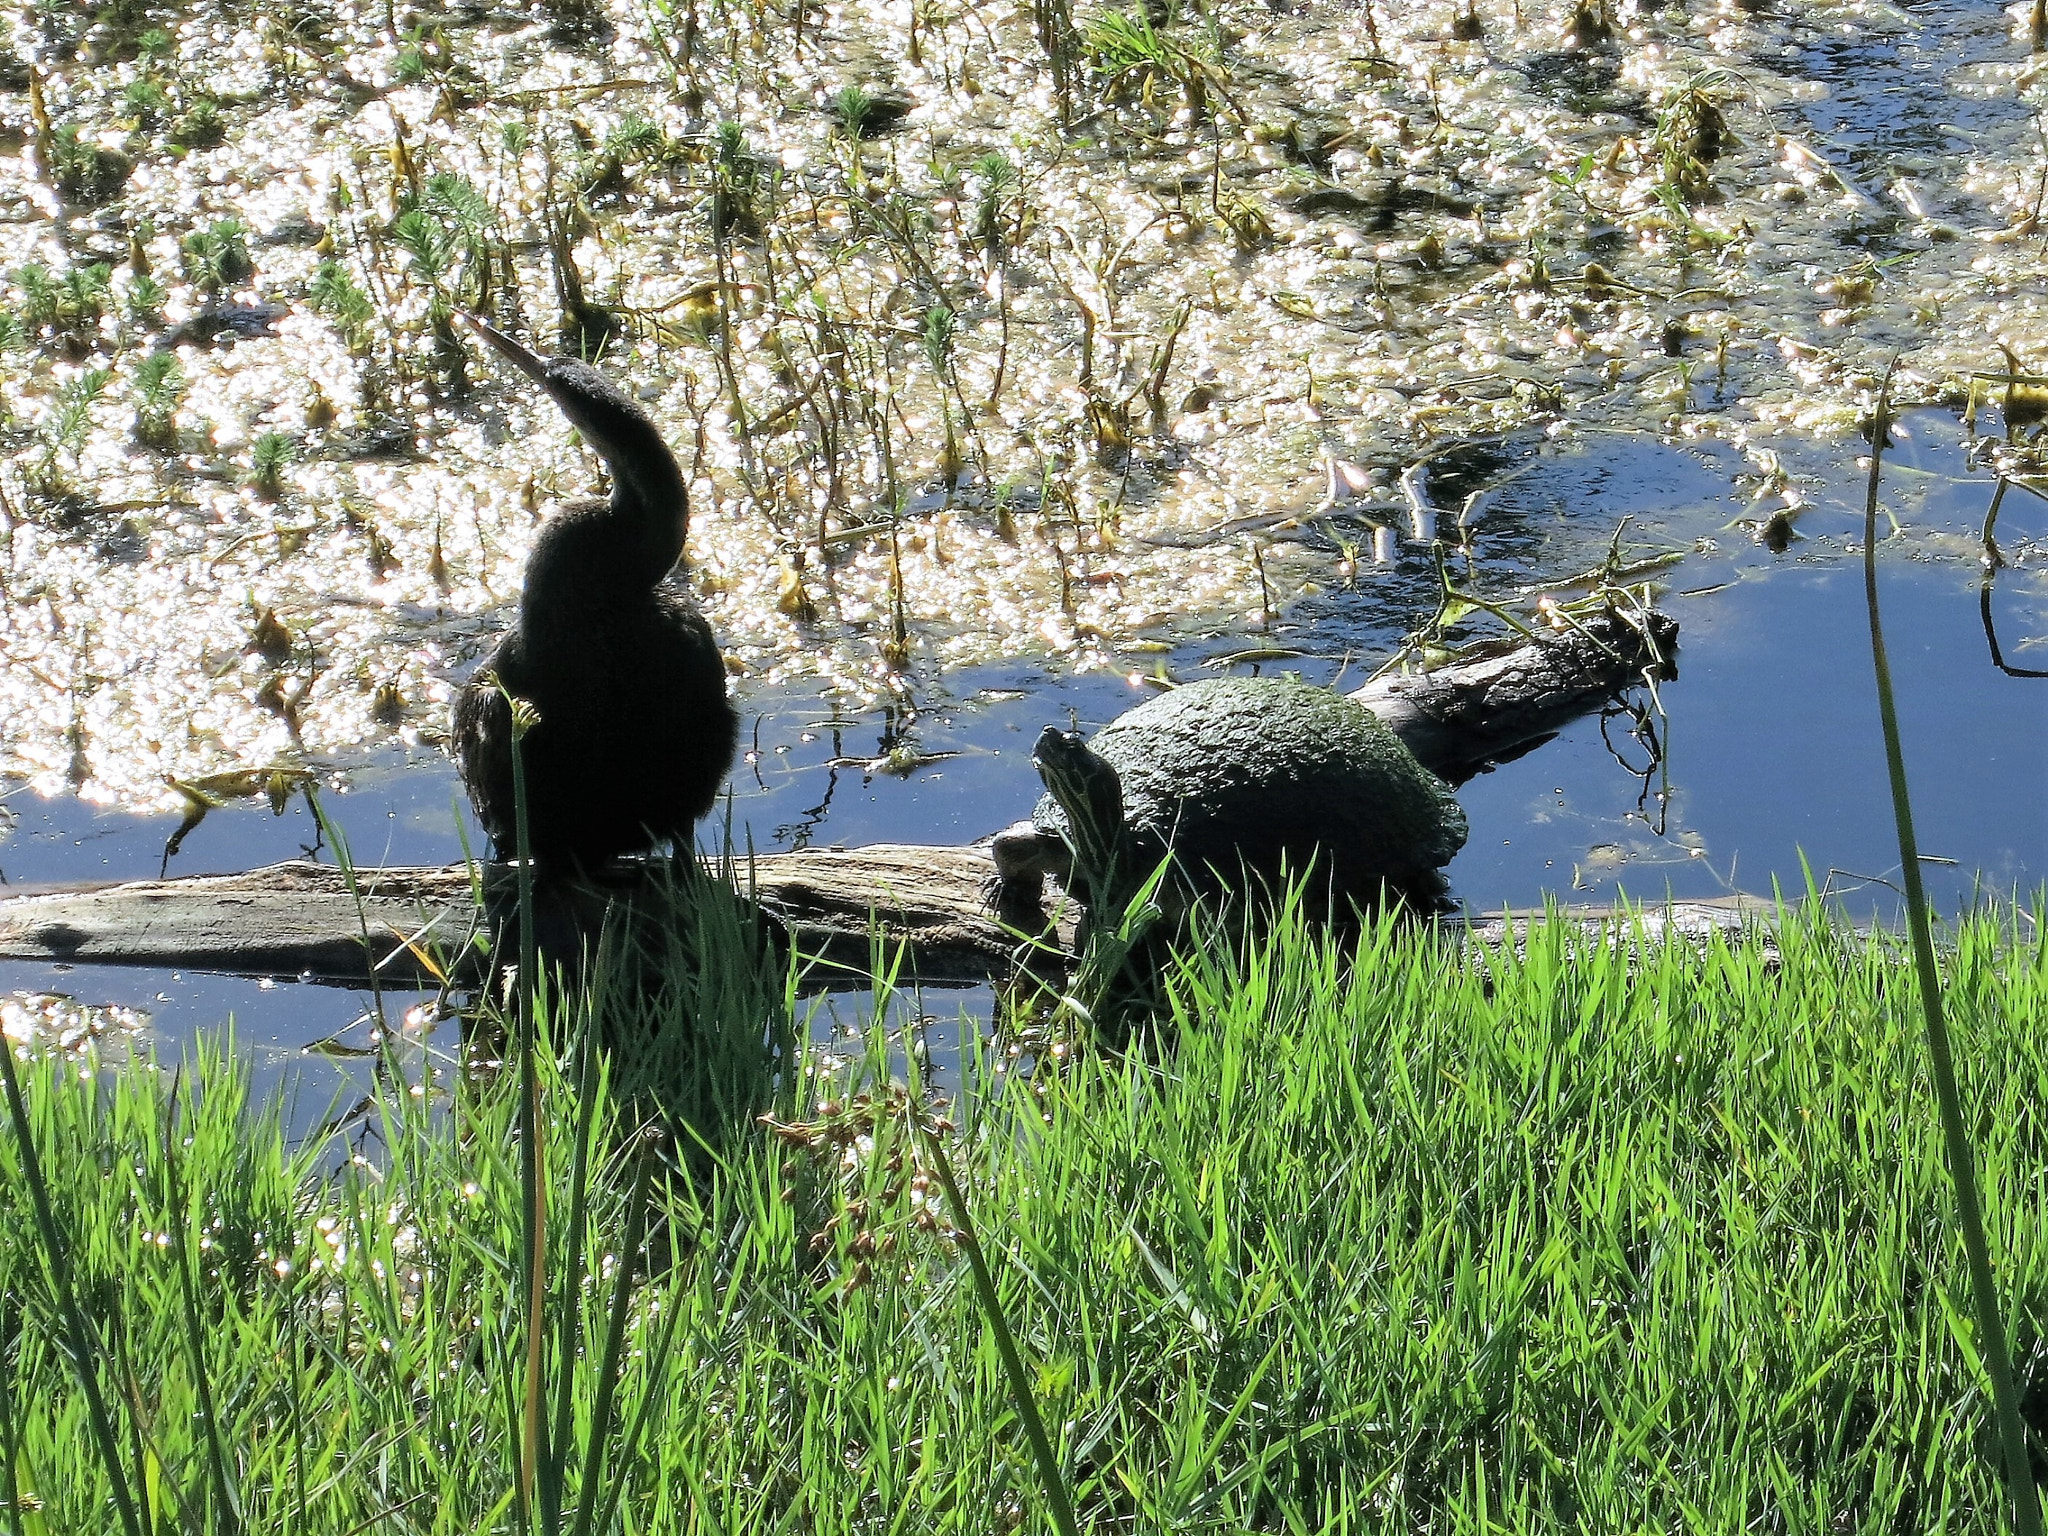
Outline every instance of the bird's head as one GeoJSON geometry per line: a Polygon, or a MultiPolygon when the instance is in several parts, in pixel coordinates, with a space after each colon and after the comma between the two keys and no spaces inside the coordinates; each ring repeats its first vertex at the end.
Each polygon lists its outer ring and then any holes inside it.
{"type": "Polygon", "coordinates": [[[536,382],[605,462],[613,482],[612,515],[632,523],[645,537],[650,581],[659,580],[682,556],[688,516],[686,484],[678,463],[649,414],[613,380],[585,362],[564,356],[542,357],[487,322],[464,313],[463,319],[497,354],[536,382]]]}

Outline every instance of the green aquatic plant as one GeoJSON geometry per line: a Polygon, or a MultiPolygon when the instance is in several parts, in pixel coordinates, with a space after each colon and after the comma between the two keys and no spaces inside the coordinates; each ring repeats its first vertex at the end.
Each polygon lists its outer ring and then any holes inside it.
{"type": "Polygon", "coordinates": [[[285,472],[296,456],[297,444],[288,434],[274,430],[267,430],[259,435],[251,444],[248,483],[265,500],[276,500],[283,493],[285,472]]]}
{"type": "Polygon", "coordinates": [[[1103,77],[1111,101],[1135,99],[1154,112],[1164,110],[1159,96],[1167,90],[1177,91],[1190,121],[1198,123],[1207,120],[1211,90],[1223,96],[1240,121],[1244,115],[1230,99],[1227,74],[1204,38],[1201,43],[1187,42],[1160,29],[1147,6],[1124,11],[1108,11],[1089,19],[1081,32],[1088,57],[1103,77]]]}
{"type": "Polygon", "coordinates": [[[1615,23],[1612,0],[1575,0],[1565,31],[1566,41],[1575,48],[1589,48],[1612,41],[1615,23]]]}
{"type": "Polygon", "coordinates": [[[216,220],[205,228],[188,233],[179,244],[186,278],[204,295],[216,298],[223,289],[244,283],[254,276],[255,267],[248,245],[248,228],[239,218],[228,217],[216,220]]]}
{"type": "Polygon", "coordinates": [[[44,449],[30,476],[33,487],[47,499],[62,500],[68,488],[59,469],[60,458],[78,459],[91,431],[93,410],[103,398],[113,376],[110,368],[96,367],[79,372],[60,389],[39,430],[44,449]]]}
{"type": "Polygon", "coordinates": [[[1052,72],[1054,99],[1061,128],[1069,127],[1074,117],[1073,89],[1085,45],[1074,27],[1070,0],[1032,0],[1031,11],[1034,34],[1052,72]]]}
{"type": "Polygon", "coordinates": [[[424,207],[416,206],[407,209],[392,222],[389,232],[392,240],[410,258],[411,274],[429,288],[438,288],[450,267],[454,241],[447,226],[424,207]]]}
{"type": "Polygon", "coordinates": [[[151,448],[167,448],[174,442],[176,434],[176,414],[185,394],[187,382],[176,353],[157,350],[146,355],[137,365],[133,381],[135,403],[134,434],[137,441],[151,448]]]}
{"type": "Polygon", "coordinates": [[[83,356],[92,346],[112,298],[112,269],[104,262],[95,262],[54,272],[43,263],[26,263],[15,271],[14,282],[21,299],[16,311],[24,331],[58,342],[71,356],[83,356]]]}
{"type": "Polygon", "coordinates": [[[983,411],[992,414],[1002,394],[1009,365],[1011,322],[1011,296],[1008,269],[1012,247],[1022,241],[1026,217],[1020,176],[1014,162],[1002,151],[991,151],[976,159],[971,169],[979,186],[972,229],[987,271],[986,287],[992,283],[997,303],[999,339],[983,411]]]}
{"type": "Polygon", "coordinates": [[[130,323],[139,327],[154,327],[162,322],[164,306],[169,296],[168,289],[149,272],[140,272],[131,277],[123,292],[124,309],[130,323]]]}
{"type": "Polygon", "coordinates": [[[1723,154],[1737,146],[1723,109],[1736,98],[1739,83],[1727,70],[1711,69],[1699,72],[1668,92],[1659,108],[1653,141],[1659,167],[1658,191],[1686,208],[1715,197],[1714,166],[1723,154]]]}
{"type": "Polygon", "coordinates": [[[762,200],[768,165],[748,144],[743,124],[729,120],[718,123],[714,138],[711,220],[714,231],[720,238],[736,234],[749,238],[760,238],[764,228],[762,200]]]}
{"type": "Polygon", "coordinates": [[[625,319],[614,309],[591,298],[576,256],[572,230],[589,216],[573,196],[551,200],[542,215],[547,234],[552,279],[560,315],[560,345],[564,352],[587,361],[596,361],[625,332],[625,319]]]}
{"type": "Polygon", "coordinates": [[[394,78],[401,84],[415,84],[448,74],[451,63],[450,53],[439,29],[435,27],[413,26],[406,29],[393,63],[394,78]]]}
{"type": "Polygon", "coordinates": [[[650,118],[637,112],[629,112],[620,119],[605,136],[605,149],[624,162],[643,163],[658,159],[669,151],[671,146],[665,132],[650,118]]]}
{"type": "Polygon", "coordinates": [[[1000,150],[987,152],[974,161],[971,170],[979,186],[973,221],[973,234],[991,260],[998,259],[1006,244],[1006,235],[1014,240],[1016,227],[1014,216],[1007,213],[1005,205],[1017,192],[1020,180],[1016,164],[1000,150]]]}
{"type": "Polygon", "coordinates": [[[470,180],[457,174],[443,172],[427,177],[421,205],[440,220],[444,237],[442,250],[460,262],[461,273],[456,294],[458,304],[487,316],[494,312],[498,291],[516,282],[511,251],[502,233],[502,223],[497,208],[470,180]]]}
{"type": "Polygon", "coordinates": [[[941,301],[927,309],[921,334],[922,349],[937,383],[943,440],[940,474],[949,488],[958,482],[964,463],[953,415],[952,399],[958,396],[958,384],[953,361],[954,342],[957,330],[957,317],[952,308],[941,301]]]}
{"type": "Polygon", "coordinates": [[[161,125],[172,109],[171,97],[162,81],[154,75],[143,75],[131,81],[123,90],[121,99],[124,112],[138,128],[152,129],[161,125]]]}
{"type": "Polygon", "coordinates": [[[169,137],[173,145],[187,150],[214,147],[225,141],[226,121],[219,104],[211,98],[203,95],[191,101],[172,126],[169,137]]]}
{"type": "Polygon", "coordinates": [[[112,292],[111,269],[107,263],[95,262],[71,268],[65,273],[61,300],[62,320],[66,328],[81,335],[94,331],[106,313],[112,292]]]}
{"type": "Polygon", "coordinates": [[[635,172],[666,162],[676,154],[675,146],[656,122],[641,113],[629,112],[613,127],[602,142],[583,157],[575,178],[575,198],[593,204],[621,197],[631,189],[635,172]]]}
{"type": "Polygon", "coordinates": [[[18,313],[24,326],[32,332],[56,327],[64,322],[63,289],[46,265],[35,262],[25,264],[14,273],[15,285],[20,295],[18,313]]]}
{"type": "Polygon", "coordinates": [[[76,123],[57,124],[49,138],[50,172],[54,185],[67,200],[87,205],[98,205],[119,196],[134,170],[135,160],[123,149],[108,147],[85,137],[76,123]]]}
{"type": "Polygon", "coordinates": [[[1267,209],[1259,199],[1242,193],[1233,188],[1220,188],[1215,199],[1215,209],[1222,224],[1229,232],[1240,251],[1249,254],[1266,248],[1273,240],[1273,228],[1267,209]]]}
{"type": "Polygon", "coordinates": [[[854,138],[863,138],[873,110],[874,98],[864,88],[850,84],[837,92],[830,102],[830,109],[836,125],[844,135],[854,138]]]}
{"type": "Polygon", "coordinates": [[[466,301],[458,289],[466,283],[468,308],[483,310],[492,290],[492,246],[489,222],[475,223],[477,209],[489,210],[467,182],[453,176],[427,182],[420,202],[401,213],[389,228],[392,241],[410,257],[407,278],[425,293],[427,326],[434,360],[449,390],[459,394],[467,388],[468,353],[454,329],[454,314],[466,301]]]}
{"type": "Polygon", "coordinates": [[[871,92],[858,85],[847,85],[831,96],[828,109],[835,127],[841,135],[852,140],[869,140],[888,134],[900,125],[910,109],[910,101],[888,92],[871,92]]]}
{"type": "Polygon", "coordinates": [[[320,263],[308,287],[308,300],[314,310],[333,319],[352,353],[360,356],[369,349],[377,310],[371,298],[354,280],[343,262],[329,257],[320,263]]]}

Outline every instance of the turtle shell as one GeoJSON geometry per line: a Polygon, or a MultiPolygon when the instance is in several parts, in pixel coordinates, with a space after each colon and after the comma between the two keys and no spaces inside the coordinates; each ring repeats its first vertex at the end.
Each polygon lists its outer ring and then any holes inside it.
{"type": "MultiPolygon", "coordinates": [[[[1231,678],[1196,682],[1153,698],[1105,725],[1088,745],[1116,769],[1122,784],[1125,821],[1137,858],[1155,862],[1171,847],[1183,872],[1199,889],[1226,890],[1241,886],[1240,865],[1271,883],[1313,869],[1341,893],[1370,902],[1385,887],[1432,902],[1444,892],[1440,870],[1467,840],[1467,820],[1453,795],[1371,711],[1327,689],[1293,681],[1231,678]]],[[[1066,836],[1066,816],[1049,794],[1040,801],[1032,819],[1041,829],[1066,836]]]]}

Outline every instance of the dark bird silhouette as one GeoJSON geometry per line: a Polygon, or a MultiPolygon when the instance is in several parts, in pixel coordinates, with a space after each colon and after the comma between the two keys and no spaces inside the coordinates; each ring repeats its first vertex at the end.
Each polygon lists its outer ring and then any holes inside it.
{"type": "Polygon", "coordinates": [[[734,757],[739,718],[727,696],[725,666],[709,625],[673,576],[684,550],[689,510],[683,472],[650,417],[613,382],[588,364],[568,358],[543,359],[486,323],[469,321],[494,350],[536,381],[608,465],[612,497],[566,504],[545,523],[527,560],[517,615],[489,663],[463,689],[453,709],[454,752],[467,793],[501,857],[516,853],[512,712],[505,695],[531,703],[537,718],[520,741],[530,849],[539,864],[590,866],[673,839],[685,840],[712,805],[734,757]]]}

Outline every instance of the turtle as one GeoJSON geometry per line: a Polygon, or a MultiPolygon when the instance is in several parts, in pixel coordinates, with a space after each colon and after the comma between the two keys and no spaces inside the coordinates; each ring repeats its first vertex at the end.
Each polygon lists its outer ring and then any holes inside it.
{"type": "Polygon", "coordinates": [[[1196,896],[1227,896],[1244,890],[1247,875],[1274,891],[1286,880],[1309,876],[1308,892],[1332,915],[1393,898],[1428,911],[1444,905],[1443,868],[1467,839],[1467,820],[1453,795],[1370,710],[1328,689],[1290,679],[1222,678],[1184,685],[1149,700],[1103,726],[1085,746],[1078,734],[1047,726],[1033,754],[1048,791],[1031,818],[996,835],[991,851],[1006,890],[1053,872],[1094,910],[1126,899],[1170,851],[1181,891],[1196,896]]]}

